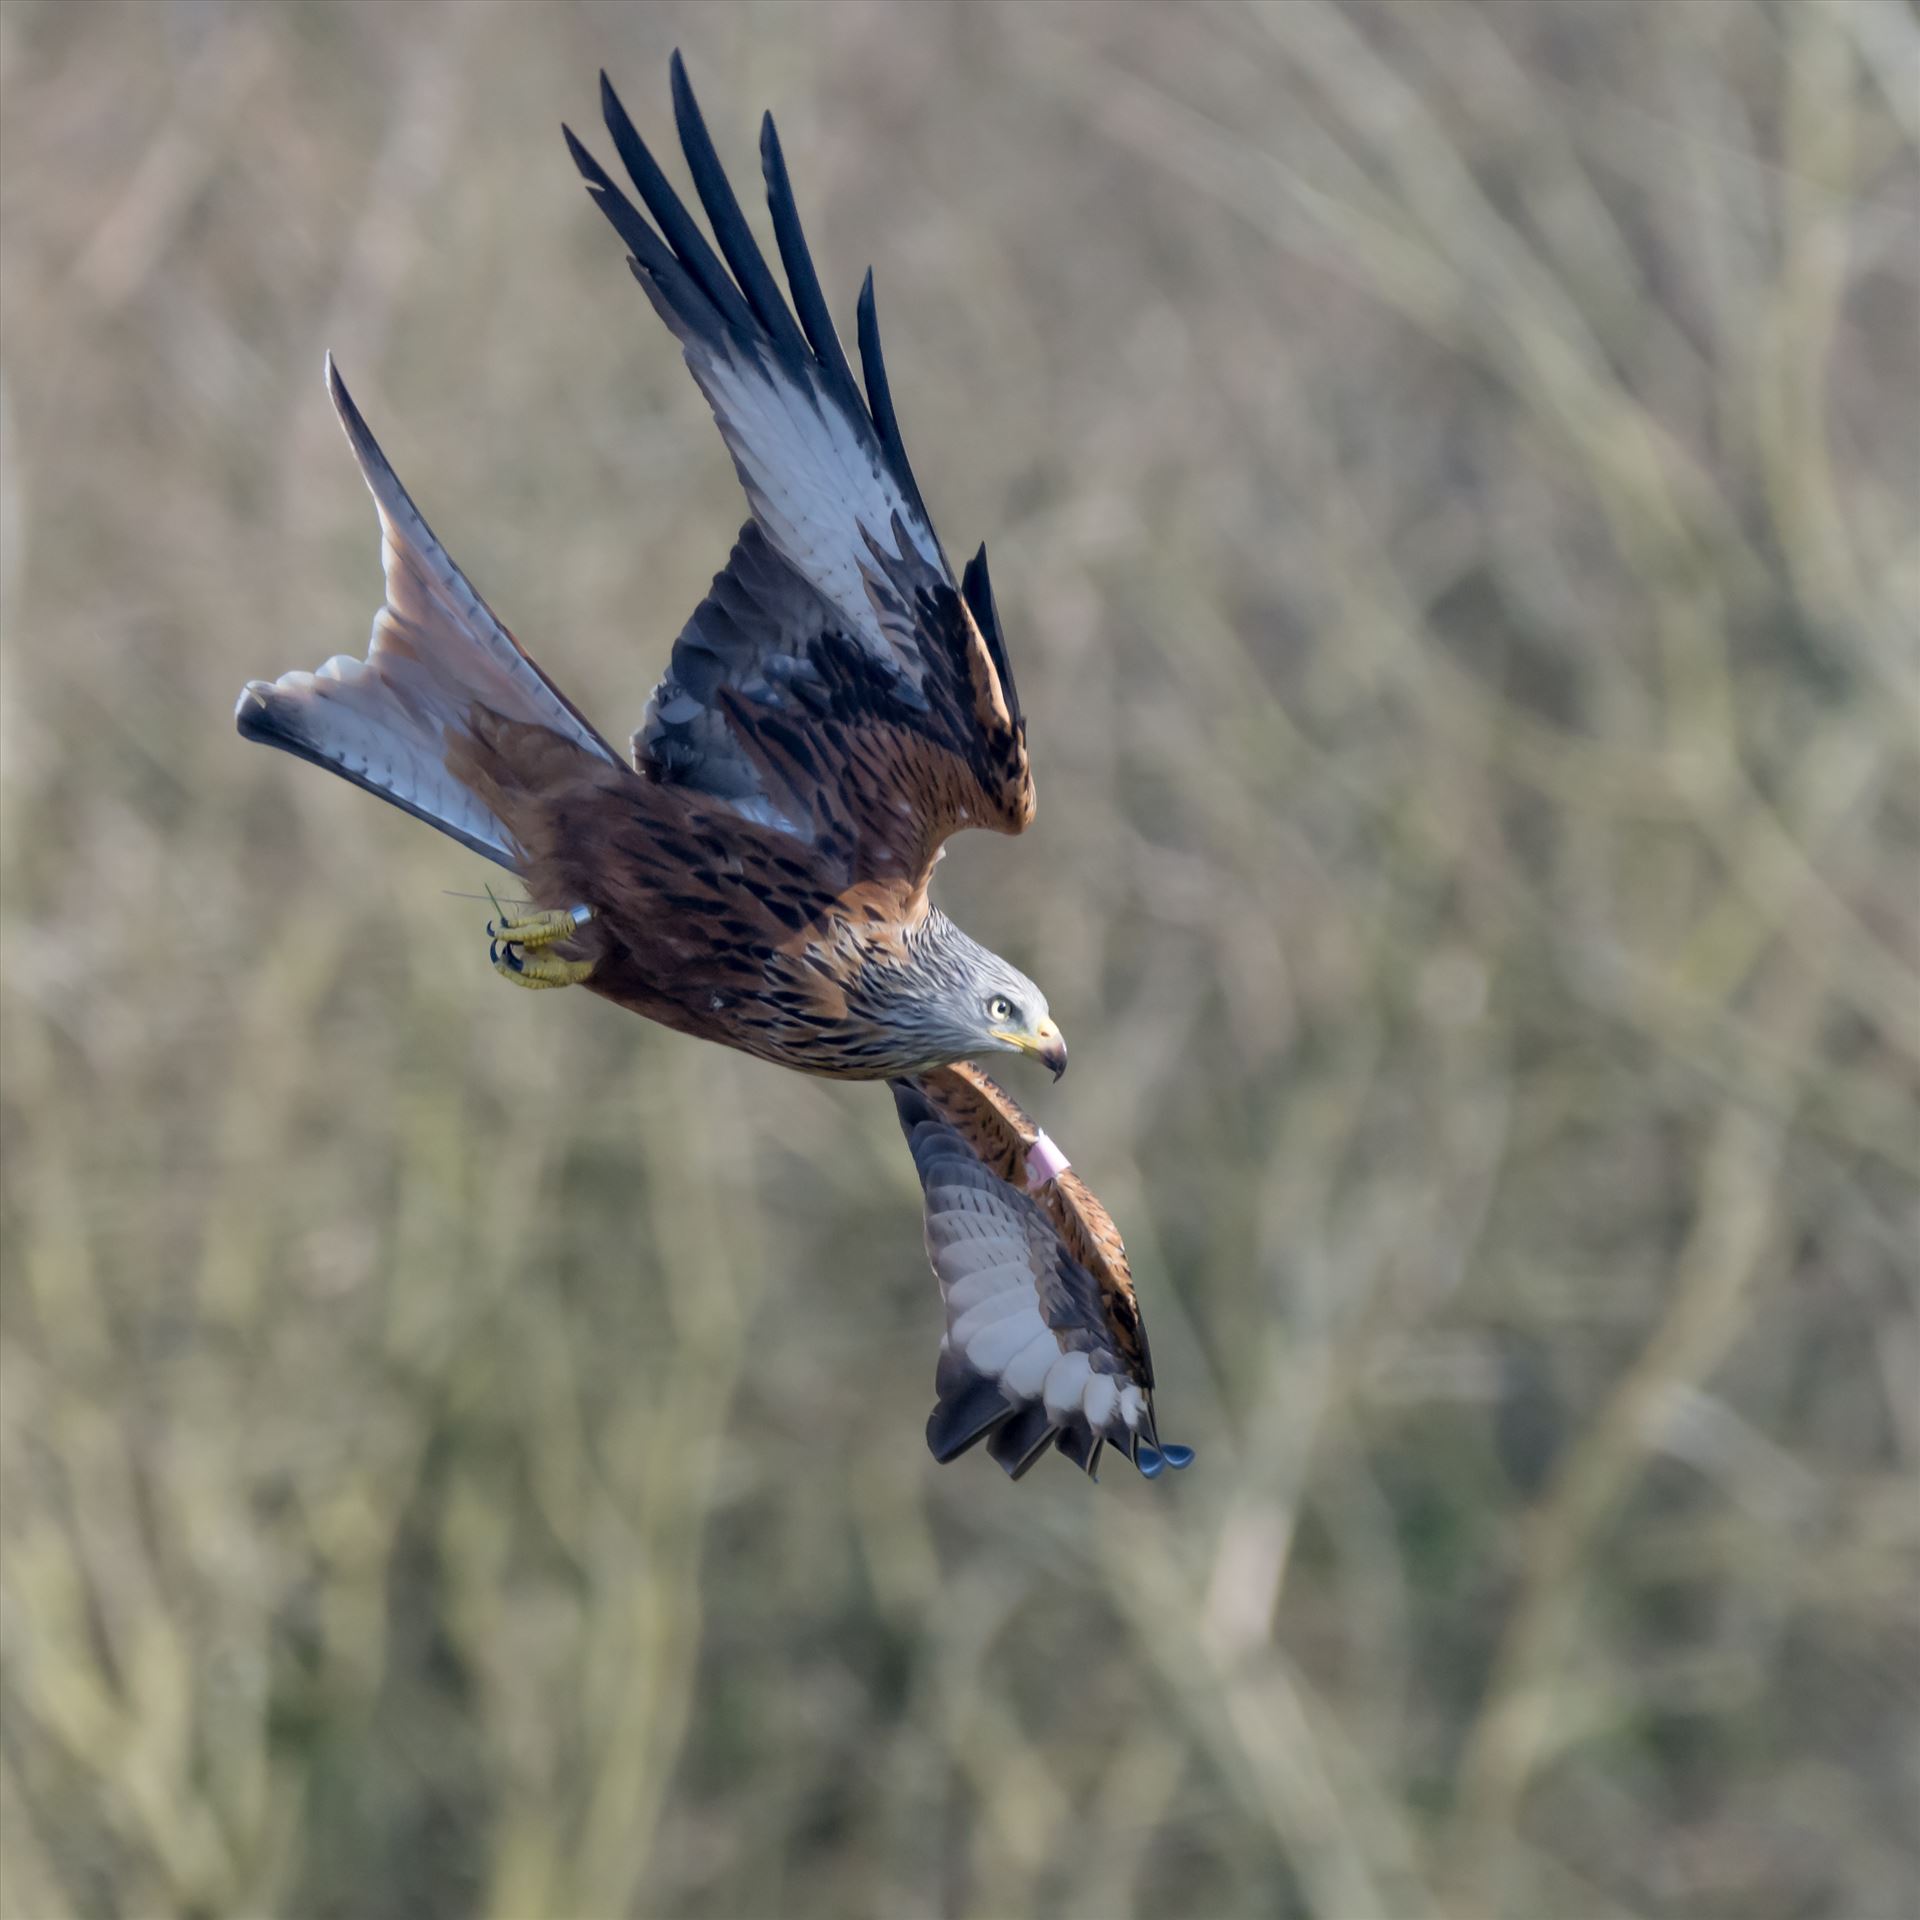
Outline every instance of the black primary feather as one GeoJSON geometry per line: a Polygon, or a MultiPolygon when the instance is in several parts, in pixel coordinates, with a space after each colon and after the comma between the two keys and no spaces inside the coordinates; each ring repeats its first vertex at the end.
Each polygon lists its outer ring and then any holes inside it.
{"type": "Polygon", "coordinates": [[[761,135],[762,167],[777,243],[801,325],[818,361],[831,397],[853,418],[858,418],[865,407],[829,312],[804,234],[772,114],[763,115],[761,135]]]}
{"type": "Polygon", "coordinates": [[[999,678],[1013,726],[1017,729],[1023,724],[1023,716],[999,621],[988,570],[986,546],[983,542],[963,574],[962,592],[976,625],[980,630],[999,678]]]}
{"type": "Polygon", "coordinates": [[[869,407],[882,452],[903,492],[926,526],[932,526],[903,444],[887,378],[878,325],[872,270],[866,271],[856,310],[857,338],[869,407]]]}
{"type": "Polygon", "coordinates": [[[784,364],[799,374],[811,359],[809,348],[768,268],[727,179],[687,79],[683,61],[676,50],[669,65],[677,132],[696,188],[714,234],[737,283],[784,364]]]}

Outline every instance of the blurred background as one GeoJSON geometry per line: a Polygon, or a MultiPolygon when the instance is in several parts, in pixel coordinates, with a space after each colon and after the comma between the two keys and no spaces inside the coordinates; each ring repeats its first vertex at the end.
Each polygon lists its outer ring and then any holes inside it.
{"type": "Polygon", "coordinates": [[[1914,1911],[1920,1755],[1919,1228],[1920,32],[1902,4],[1335,4],[278,5],[9,1],[0,10],[0,851],[4,856],[4,1326],[0,1372],[0,1912],[54,1916],[1170,1916],[1894,1918],[1914,1911]],[[563,116],[596,145],[599,66],[665,151],[676,43],[750,203],[759,111],[773,106],[835,310],[872,262],[907,441],[949,548],[989,539],[1042,794],[1028,838],[956,842],[942,903],[1046,984],[1075,1052],[1063,1085],[1009,1076],[1123,1224],[1153,1333],[1165,1430],[1201,1453],[1177,1482],[931,1463],[921,1445],[939,1319],[913,1174],[884,1093],[792,1078],[573,996],[511,994],[486,969],[482,863],[340,783],[233,736],[241,681],[363,647],[379,584],[374,516],[321,389],[328,346],[426,515],[498,610],[608,733],[623,737],[743,514],[717,435],[564,154],[563,116]]]}

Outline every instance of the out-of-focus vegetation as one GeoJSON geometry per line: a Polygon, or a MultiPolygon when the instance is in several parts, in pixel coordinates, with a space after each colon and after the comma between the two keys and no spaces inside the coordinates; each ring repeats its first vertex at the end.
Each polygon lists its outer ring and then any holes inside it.
{"type": "Polygon", "coordinates": [[[1920,628],[1920,36],[1902,4],[1332,5],[276,6],[6,2],[0,9],[5,1245],[0,1387],[0,1913],[57,1916],[1392,1916],[1896,1917],[1915,1900],[1919,836],[1915,631],[1920,628]],[[1028,839],[958,844],[943,901],[1047,984],[1076,1060],[1060,1089],[1014,1079],[1125,1227],[1156,1339],[1165,1428],[1202,1452],[1179,1482],[932,1466],[919,1445],[938,1323],[912,1174],[883,1092],[812,1084],[667,1035],[581,996],[510,994],[486,970],[482,866],[397,813],[231,734],[240,681],[361,645],[377,589],[374,518],[321,392],[329,345],[422,507],[495,605],[610,733],[630,723],[742,511],[700,400],[576,183],[556,123],[591,129],[602,63],[656,133],[678,42],[745,192],[770,104],[840,313],[872,260],[909,444],[950,547],[987,538],[1029,714],[1043,807],[1028,839]]]}

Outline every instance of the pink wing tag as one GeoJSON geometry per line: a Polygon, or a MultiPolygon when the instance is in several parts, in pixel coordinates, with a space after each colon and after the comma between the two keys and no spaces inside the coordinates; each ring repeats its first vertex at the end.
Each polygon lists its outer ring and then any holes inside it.
{"type": "Polygon", "coordinates": [[[1070,1167],[1071,1162],[1045,1132],[1041,1131],[1026,1151],[1026,1170],[1028,1191],[1037,1191],[1042,1185],[1070,1167]]]}

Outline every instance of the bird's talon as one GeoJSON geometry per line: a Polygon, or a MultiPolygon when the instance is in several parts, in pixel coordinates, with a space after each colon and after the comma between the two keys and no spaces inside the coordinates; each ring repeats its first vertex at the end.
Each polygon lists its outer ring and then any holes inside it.
{"type": "Polygon", "coordinates": [[[580,906],[569,909],[534,912],[524,919],[487,923],[490,963],[501,976],[527,988],[554,988],[581,984],[591,977],[595,964],[590,960],[569,960],[542,950],[576,936],[593,917],[591,908],[580,906]]]}

